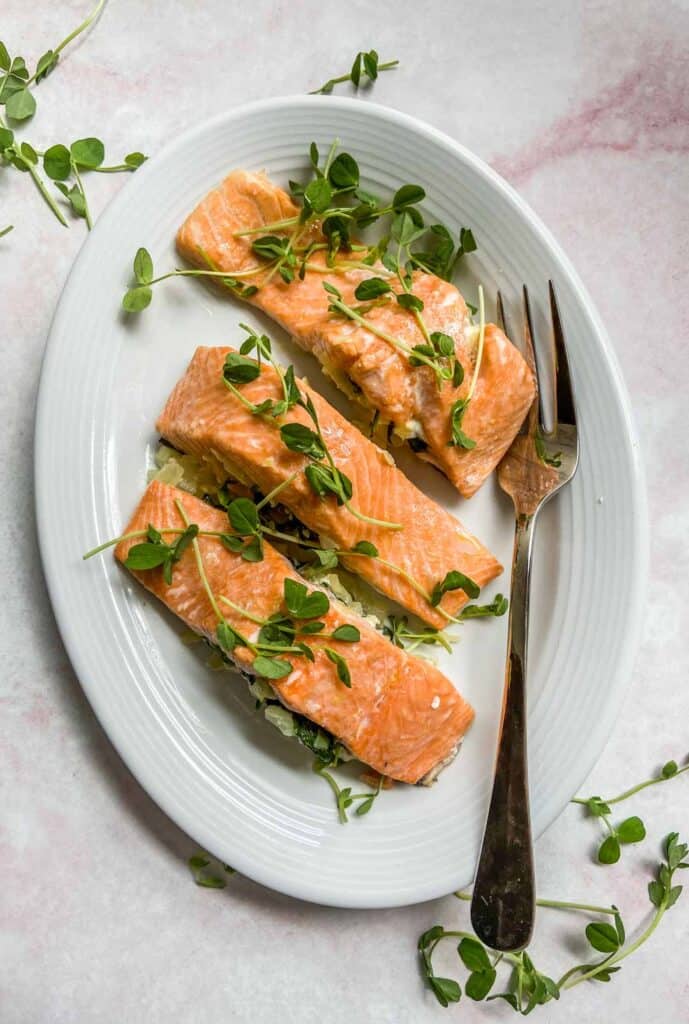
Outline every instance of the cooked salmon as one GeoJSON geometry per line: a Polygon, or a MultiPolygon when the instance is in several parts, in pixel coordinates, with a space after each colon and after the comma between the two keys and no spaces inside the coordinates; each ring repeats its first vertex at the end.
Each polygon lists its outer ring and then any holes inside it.
{"type": "MultiPolygon", "coordinates": [[[[407,354],[363,325],[330,313],[324,281],[336,287],[349,307],[358,304],[353,291],[364,278],[387,273],[382,264],[328,273],[323,251],[312,253],[304,278],[287,284],[251,251],[252,237],[235,237],[237,232],[286,221],[300,212],[289,196],[263,174],[234,171],[199,203],[177,233],[179,252],[193,264],[236,273],[241,284],[259,288],[249,300],[280,324],[302,348],[316,355],[326,373],[346,392],[374,411],[404,439],[410,439],[419,456],[439,468],[466,498],[474,494],[500,461],[513,440],[535,396],[533,371],[501,330],[489,323],[475,388],[463,418],[462,430],[476,444],[472,449],[450,445],[452,404],[468,395],[477,357],[477,331],[472,327],[464,299],[453,285],[434,275],[415,271],[411,289],[424,303],[423,317],[429,332],[443,332],[454,340],[456,357],[464,369],[464,380],[458,388],[447,380],[439,390],[434,371],[426,366],[412,367],[407,354]]],[[[393,302],[371,308],[365,316],[374,327],[409,347],[425,342],[414,315],[393,302]]],[[[310,226],[302,241],[324,241],[317,229],[310,226]]]]}
{"type": "MultiPolygon", "coordinates": [[[[396,467],[390,455],[363,435],[303,380],[298,381],[299,391],[313,401],[325,440],[336,465],[353,483],[352,507],[370,517],[402,527],[396,530],[360,521],[346,506],[338,505],[334,496],[319,498],[304,475],[308,457],[288,449],[282,441],[278,423],[253,413],[223,382],[223,368],[229,347],[199,347],[156,423],[162,437],[180,451],[196,457],[212,467],[220,481],[231,478],[257,486],[264,495],[286,483],[276,499],[319,537],[324,546],[350,551],[360,541],[371,542],[381,559],[352,555],[342,557],[343,564],[381,592],[438,629],[447,624],[447,614],[454,615],[469,599],[460,588],[446,593],[438,607],[433,607],[426,596],[451,570],[457,570],[482,587],[503,570],[496,558],[455,518],[419,490],[396,467]]],[[[255,405],[283,397],[279,373],[264,363],[258,378],[241,386],[242,397],[255,405]]],[[[303,408],[295,405],[283,419],[313,426],[303,408]]]]}
{"type": "MultiPolygon", "coordinates": [[[[327,634],[348,623],[359,629],[360,641],[352,643],[306,636],[315,656],[313,663],[302,656],[290,656],[293,668],[289,675],[271,681],[281,703],[331,733],[359,760],[385,776],[411,784],[430,776],[450,758],[473,719],[473,710],[438,668],[397,648],[362,619],[331,597],[329,611],[320,618],[327,634]],[[325,643],[347,660],[351,678],[351,688],[339,681],[336,668],[321,648],[325,643]]],[[[260,627],[242,612],[261,620],[284,610],[284,580],[303,582],[288,561],[267,543],[260,563],[250,563],[225,548],[217,537],[198,536],[198,544],[209,587],[228,624],[250,642],[255,642],[260,627]],[[242,609],[241,613],[221,602],[223,596],[242,609]]],[[[188,546],[175,566],[168,586],[161,567],[132,574],[191,629],[216,644],[219,619],[204,588],[193,549],[188,546]]],[[[125,532],[144,530],[151,524],[159,530],[183,528],[185,524],[176,502],[180,503],[188,520],[204,531],[227,531],[227,519],[221,511],[176,488],[154,481],[149,485],[125,532]]],[[[254,656],[246,647],[238,646],[231,655],[238,667],[252,675],[254,656]]],[[[122,563],[139,537],[119,542],[114,554],[122,563]]]]}

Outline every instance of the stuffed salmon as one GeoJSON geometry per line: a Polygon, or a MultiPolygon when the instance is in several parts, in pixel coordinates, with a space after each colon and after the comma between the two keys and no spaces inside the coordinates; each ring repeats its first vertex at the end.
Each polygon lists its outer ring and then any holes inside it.
{"type": "Polygon", "coordinates": [[[254,380],[228,390],[224,377],[227,361],[241,359],[232,349],[199,347],[156,422],[160,435],[175,448],[209,465],[220,482],[229,478],[256,487],[264,495],[272,495],[319,538],[323,546],[337,549],[341,562],[379,591],[436,628],[442,628],[479,589],[503,571],[499,561],[455,518],[419,490],[396,467],[390,455],[359,432],[302,379],[294,383],[303,398],[311,402],[330,458],[351,484],[351,500],[341,504],[333,493],[318,493],[318,480],[308,474],[328,472],[325,457],[316,466],[306,453],[288,448],[282,436],[285,428],[298,434],[315,425],[301,404],[294,405],[287,414],[276,419],[255,412],[283,399],[283,380],[277,370],[264,362],[254,380]]]}
{"type": "Polygon", "coordinates": [[[190,263],[234,274],[245,297],[279,323],[301,347],[317,356],[326,374],[349,396],[378,414],[378,426],[388,426],[397,438],[408,442],[418,455],[442,471],[465,498],[473,495],[506,453],[534,399],[535,387],[532,370],[501,330],[491,323],[481,333],[471,322],[464,299],[454,285],[432,274],[417,270],[412,274],[410,287],[423,310],[425,334],[414,311],[394,301],[400,286],[381,264],[330,269],[318,224],[310,224],[298,238],[310,251],[302,273],[287,282],[270,269],[252,247],[256,229],[289,231],[300,210],[288,195],[263,174],[234,171],[199,203],[177,233],[177,248],[190,263]],[[463,372],[441,382],[431,367],[409,357],[413,348],[428,341],[428,336],[445,336],[454,348],[453,359],[463,372]],[[338,309],[361,310],[354,290],[374,274],[394,281],[388,295],[354,319],[338,316],[338,309]],[[461,431],[456,429],[461,413],[461,431]]]}
{"type": "Polygon", "coordinates": [[[149,485],[125,532],[128,537],[118,543],[114,553],[120,562],[127,562],[135,577],[191,629],[219,647],[247,676],[269,678],[275,702],[335,737],[354,757],[383,775],[407,783],[429,781],[452,756],[473,718],[473,710],[439,669],[397,648],[367,623],[316,586],[306,584],[282,555],[266,542],[261,562],[251,563],[226,547],[221,535],[228,535],[228,521],[223,512],[176,488],[154,481],[149,485]],[[293,631],[276,656],[274,641],[262,642],[261,624],[269,620],[293,631]],[[175,540],[187,529],[184,549],[172,555],[175,540]],[[309,655],[295,644],[300,641],[309,655]]]}

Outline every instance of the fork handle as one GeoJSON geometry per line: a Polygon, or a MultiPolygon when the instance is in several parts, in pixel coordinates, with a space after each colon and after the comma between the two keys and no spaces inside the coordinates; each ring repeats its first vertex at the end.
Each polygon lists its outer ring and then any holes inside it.
{"type": "Polygon", "coordinates": [[[535,891],[532,842],[529,807],[526,730],[526,680],[530,570],[534,515],[517,515],[513,560],[508,635],[508,654],[494,783],[474,887],[471,908],[471,920],[475,933],[488,946],[499,951],[518,951],[527,945],[532,934],[535,910],[535,891]]]}

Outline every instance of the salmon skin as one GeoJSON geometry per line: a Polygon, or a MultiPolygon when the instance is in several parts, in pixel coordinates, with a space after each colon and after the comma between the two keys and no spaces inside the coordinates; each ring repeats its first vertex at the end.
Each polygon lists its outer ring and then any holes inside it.
{"type": "MultiPolygon", "coordinates": [[[[337,288],[348,306],[356,306],[355,287],[369,276],[388,275],[383,265],[326,273],[324,252],[314,252],[308,263],[315,268],[288,284],[261,268],[266,265],[251,251],[253,236],[235,238],[235,233],[286,220],[300,212],[289,196],[263,174],[235,170],[200,202],[178,231],[177,246],[182,256],[195,265],[238,273],[241,286],[258,288],[248,299],[280,324],[301,347],[317,356],[325,372],[348,396],[379,412],[382,423],[391,424],[397,436],[409,441],[419,456],[439,468],[465,498],[473,495],[495,468],[516,435],[536,394],[532,370],[502,331],[492,323],[486,326],[483,353],[474,392],[463,417],[462,430],[476,444],[472,449],[450,445],[452,404],[467,397],[477,357],[477,331],[471,324],[463,297],[453,285],[430,273],[414,271],[411,289],[424,303],[423,317],[429,332],[442,332],[454,340],[456,357],[464,369],[464,380],[458,388],[447,380],[440,391],[432,368],[411,365],[407,354],[362,325],[329,313],[324,281],[337,288]]],[[[379,330],[411,347],[425,341],[414,315],[393,301],[370,309],[365,316],[379,330]]],[[[309,227],[303,241],[324,241],[317,228],[309,227]]]]}
{"type": "MultiPolygon", "coordinates": [[[[283,445],[278,425],[252,413],[223,383],[224,358],[234,350],[223,347],[198,347],[187,370],[171,394],[156,424],[160,435],[174,447],[209,464],[221,483],[229,477],[258,487],[264,496],[293,477],[276,498],[329,547],[350,551],[359,541],[369,541],[394,569],[373,558],[352,555],[341,559],[346,568],[364,578],[370,585],[438,629],[468,601],[463,590],[448,591],[439,605],[445,615],[418,592],[418,584],[428,595],[450,570],[458,570],[482,587],[503,570],[499,562],[460,522],[420,491],[397,468],[389,454],[365,437],[302,379],[297,382],[300,392],[314,403],[323,435],[337,467],[350,478],[353,486],[352,506],[371,518],[402,525],[398,531],[363,522],[331,496],[321,499],[315,494],[303,471],[309,459],[283,445]],[[405,573],[416,582],[417,588],[405,578],[405,573]]],[[[282,399],[280,376],[265,362],[257,379],[241,386],[241,395],[255,406],[268,399],[282,399]]],[[[304,409],[294,405],[285,419],[313,426],[304,409]]]]}
{"type": "MultiPolygon", "coordinates": [[[[331,733],[358,759],[385,776],[411,784],[434,775],[453,754],[475,715],[472,709],[438,668],[397,648],[371,626],[330,596],[330,610],[320,618],[327,634],[344,625],[354,625],[360,632],[359,642],[319,641],[317,635],[305,637],[314,653],[314,661],[291,655],[291,674],[271,682],[281,703],[331,733]],[[351,687],[344,686],[321,646],[323,642],[346,658],[351,675],[351,687]]],[[[261,620],[284,610],[284,580],[303,582],[285,558],[267,543],[260,563],[248,563],[214,537],[198,537],[203,567],[216,602],[223,596],[261,620]]],[[[132,572],[135,577],[193,630],[217,645],[218,618],[202,583],[194,551],[189,546],[174,567],[170,584],[166,583],[162,567],[132,572]]],[[[176,503],[180,502],[189,521],[205,531],[227,531],[227,520],[222,512],[179,489],[154,481],[149,485],[125,532],[146,530],[150,523],[159,530],[186,526],[176,503]]],[[[226,622],[253,643],[260,628],[240,612],[222,604],[226,622]]],[[[252,675],[254,656],[246,647],[237,646],[231,656],[238,668],[252,675]]],[[[120,541],[115,550],[116,559],[124,563],[131,547],[141,541],[142,537],[120,541]]],[[[310,591],[320,589],[308,583],[310,591]]]]}

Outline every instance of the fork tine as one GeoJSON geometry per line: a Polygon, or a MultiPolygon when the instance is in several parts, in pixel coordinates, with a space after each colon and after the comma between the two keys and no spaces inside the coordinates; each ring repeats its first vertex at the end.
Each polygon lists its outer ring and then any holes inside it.
{"type": "Polygon", "coordinates": [[[500,328],[507,336],[511,340],[506,321],[505,312],[501,291],[498,288],[496,295],[496,319],[500,328]]]}
{"type": "Polygon", "coordinates": [[[576,408],[566,347],[555,290],[552,280],[549,280],[549,293],[555,352],[555,365],[556,377],[554,422],[576,426],[576,408]]]}
{"type": "Polygon", "coordinates": [[[529,415],[529,425],[532,430],[537,426],[536,417],[537,408],[540,410],[540,423],[544,424],[544,406],[543,391],[537,365],[533,341],[533,330],[530,304],[527,286],[523,284],[523,311],[524,323],[523,327],[524,341],[524,348],[523,355],[535,378],[537,389],[537,397],[538,401],[534,400],[529,415]]]}

